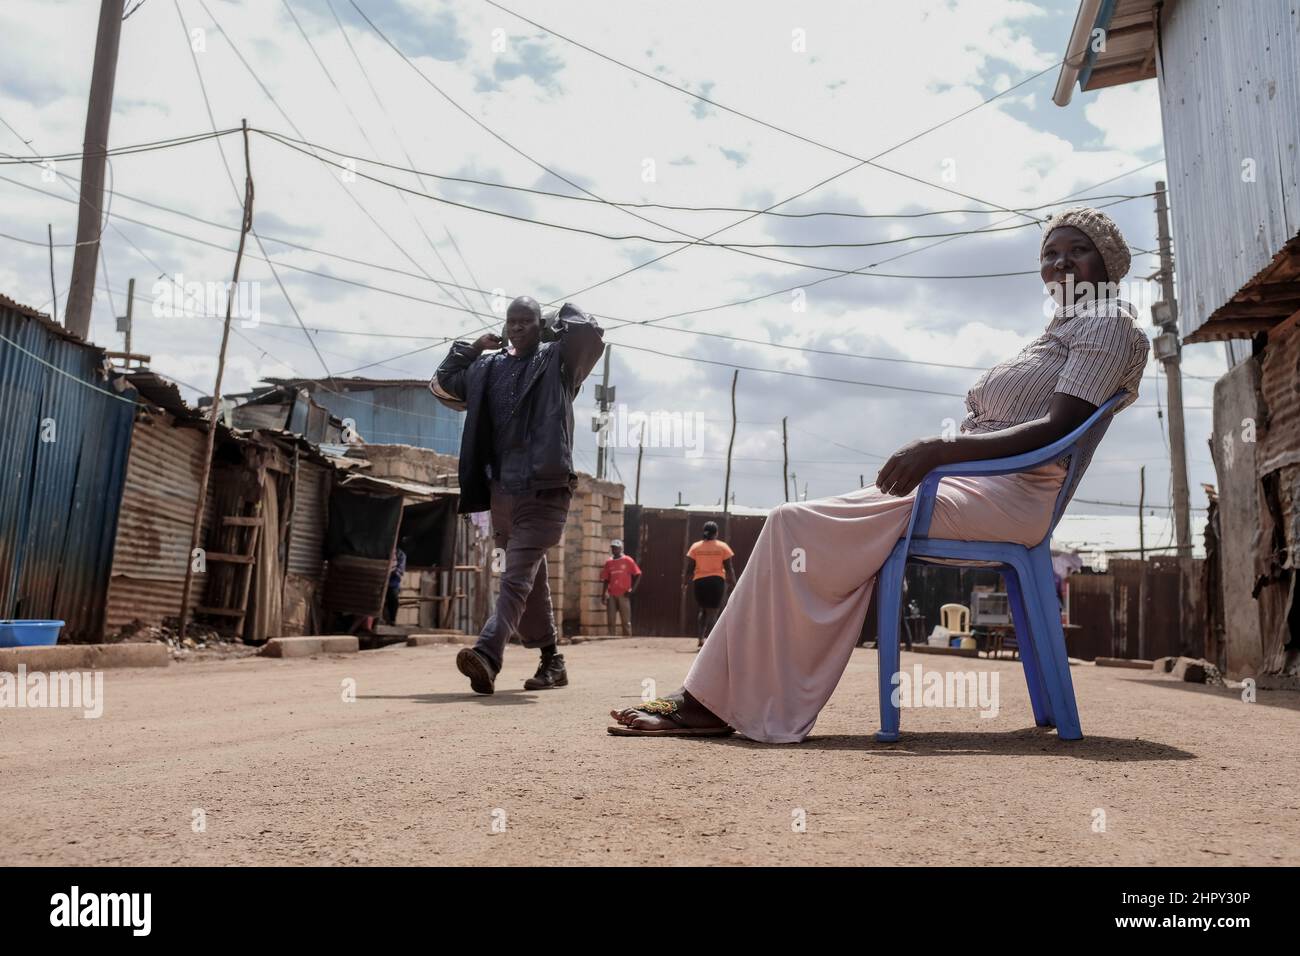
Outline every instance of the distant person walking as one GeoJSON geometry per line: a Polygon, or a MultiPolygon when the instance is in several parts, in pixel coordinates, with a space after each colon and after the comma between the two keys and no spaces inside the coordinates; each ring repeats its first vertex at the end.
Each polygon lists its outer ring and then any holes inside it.
{"type": "Polygon", "coordinates": [[[384,621],[389,625],[395,625],[400,603],[400,591],[402,580],[406,570],[407,556],[401,548],[396,548],[394,554],[387,584],[384,606],[384,621]]]}
{"type": "Polygon", "coordinates": [[[535,675],[523,684],[529,691],[567,685],[567,671],[558,644],[548,580],[546,550],[560,542],[577,477],[573,469],[574,420],[573,401],[581,385],[605,349],[601,327],[572,304],[562,305],[554,322],[544,328],[539,303],[522,296],[508,305],[505,331],[511,350],[500,336],[486,333],[474,342],[456,341],[430,383],[431,392],[444,404],[466,412],[459,459],[460,513],[491,511],[495,545],[504,551],[505,563],[494,613],[489,617],[475,646],[461,649],[455,663],[475,693],[493,694],[508,640],[517,632],[524,647],[540,649],[542,659],[535,675]]]}
{"type": "Polygon", "coordinates": [[[726,543],[718,539],[719,529],[715,522],[707,521],[703,529],[703,538],[690,546],[683,581],[683,591],[693,582],[695,600],[699,608],[698,616],[697,648],[702,647],[719,615],[721,607],[729,586],[734,586],[735,576],[731,560],[735,553],[726,543]]]}
{"type": "Polygon", "coordinates": [[[610,548],[612,557],[606,561],[601,573],[602,589],[601,596],[606,605],[608,629],[611,634],[616,633],[616,625],[620,620],[622,636],[631,637],[631,610],[630,595],[634,593],[639,583],[642,573],[635,560],[623,553],[623,542],[616,539],[611,542],[610,548]]]}

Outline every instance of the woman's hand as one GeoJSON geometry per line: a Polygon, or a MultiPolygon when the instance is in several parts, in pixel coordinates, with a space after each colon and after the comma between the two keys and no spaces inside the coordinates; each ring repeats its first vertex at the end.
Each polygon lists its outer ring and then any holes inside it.
{"type": "Polygon", "coordinates": [[[948,444],[936,436],[910,442],[891,455],[878,473],[876,481],[877,489],[889,495],[900,496],[907,495],[917,487],[928,472],[947,462],[945,452],[948,444]]]}

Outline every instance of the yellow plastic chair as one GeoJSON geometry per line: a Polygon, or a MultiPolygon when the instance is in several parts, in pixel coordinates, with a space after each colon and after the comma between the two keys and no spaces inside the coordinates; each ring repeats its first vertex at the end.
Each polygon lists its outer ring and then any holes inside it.
{"type": "Polygon", "coordinates": [[[940,609],[942,626],[951,632],[952,636],[962,638],[972,636],[969,627],[971,612],[966,606],[953,603],[943,605],[940,609]]]}

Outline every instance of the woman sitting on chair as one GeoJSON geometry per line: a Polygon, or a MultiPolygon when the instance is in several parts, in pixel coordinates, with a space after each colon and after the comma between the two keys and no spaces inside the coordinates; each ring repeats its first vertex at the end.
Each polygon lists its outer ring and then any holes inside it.
{"type": "MultiPolygon", "coordinates": [[[[917,439],[896,451],[879,471],[875,485],[831,498],[779,505],[770,514],[732,596],[681,687],[671,695],[610,714],[617,722],[608,732],[628,736],[719,736],[735,732],[759,742],[784,743],[805,740],[842,675],[859,635],[878,572],[909,524],[915,490],[927,473],[940,465],[1014,456],[1042,448],[1072,432],[1116,392],[1127,393],[1116,412],[1135,400],[1150,346],[1130,305],[1115,294],[1131,263],[1128,245],[1114,222],[1100,211],[1081,207],[1062,211],[1047,221],[1040,249],[1040,274],[1056,302],[1055,314],[1042,333],[1013,358],[989,369],[968,392],[960,436],[917,439]]],[[[1004,541],[1033,546],[1046,536],[1067,469],[1058,461],[1027,472],[997,476],[945,477],[938,485],[930,535],[937,538],[1004,541]]]]}

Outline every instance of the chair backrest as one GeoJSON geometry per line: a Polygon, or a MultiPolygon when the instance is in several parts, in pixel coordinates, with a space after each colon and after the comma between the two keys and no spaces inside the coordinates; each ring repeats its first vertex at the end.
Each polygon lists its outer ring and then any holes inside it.
{"type": "Polygon", "coordinates": [[[1070,461],[1067,472],[1054,509],[1046,540],[1050,540],[1051,535],[1069,503],[1090,463],[1095,452],[1111,423],[1115,409],[1126,393],[1120,392],[1110,398],[1093,414],[1091,423],[1085,423],[1082,434],[1074,441],[1068,453],[1070,461]]]}
{"type": "Polygon", "coordinates": [[[962,605],[954,603],[943,604],[940,609],[942,626],[951,632],[964,634],[969,632],[969,626],[970,612],[968,608],[962,605]]]}

